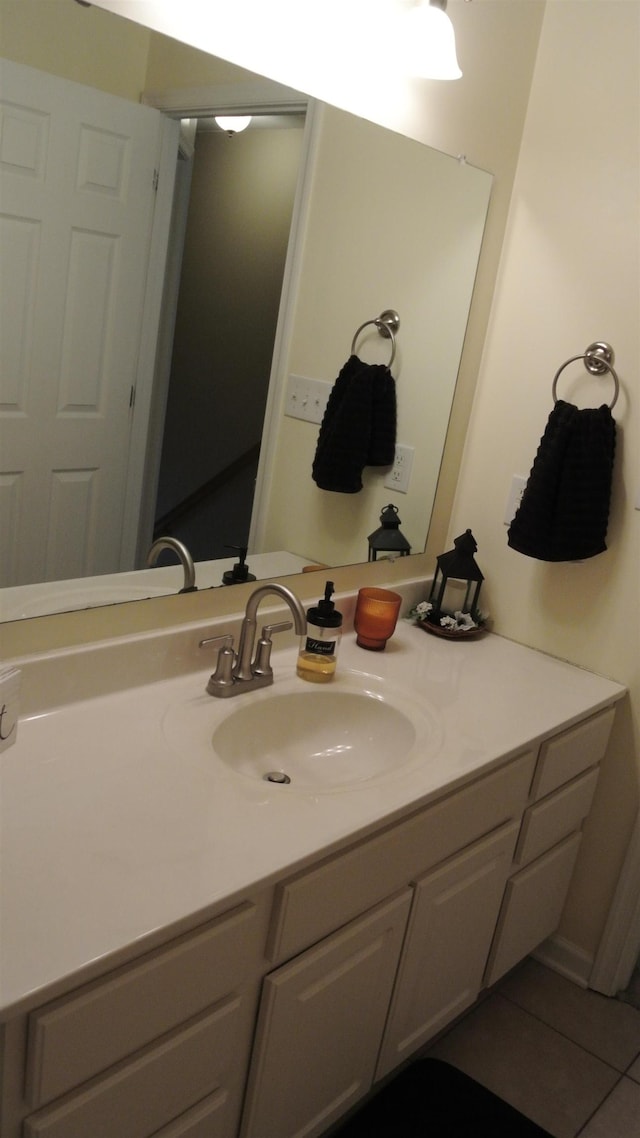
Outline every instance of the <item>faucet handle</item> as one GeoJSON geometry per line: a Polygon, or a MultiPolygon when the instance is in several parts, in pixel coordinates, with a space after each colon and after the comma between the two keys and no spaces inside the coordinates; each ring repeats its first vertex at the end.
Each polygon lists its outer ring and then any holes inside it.
{"type": "Polygon", "coordinates": [[[199,642],[201,649],[217,644],[221,644],[215,671],[210,677],[206,689],[209,694],[222,694],[224,690],[232,688],[234,683],[232,672],[235,662],[235,654],[233,646],[233,634],[229,634],[216,637],[206,638],[199,642]]]}
{"type": "Polygon", "coordinates": [[[272,635],[281,632],[289,630],[293,628],[293,623],[289,621],[265,625],[262,629],[260,638],[257,646],[255,658],[251,669],[254,676],[267,676],[272,675],[272,670],[270,662],[270,658],[272,646],[272,635]]]}
{"type": "Polygon", "coordinates": [[[207,648],[214,645],[221,645],[225,648],[233,646],[233,634],[226,634],[218,636],[199,640],[199,648],[207,648]]]}

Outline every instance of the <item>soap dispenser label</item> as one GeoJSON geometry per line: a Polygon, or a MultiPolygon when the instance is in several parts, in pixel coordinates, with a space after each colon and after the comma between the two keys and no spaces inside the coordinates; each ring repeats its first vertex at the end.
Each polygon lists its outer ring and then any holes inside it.
{"type": "Polygon", "coordinates": [[[306,651],[318,655],[330,656],[335,654],[336,644],[336,640],[324,640],[309,636],[307,636],[306,643],[306,651]]]}

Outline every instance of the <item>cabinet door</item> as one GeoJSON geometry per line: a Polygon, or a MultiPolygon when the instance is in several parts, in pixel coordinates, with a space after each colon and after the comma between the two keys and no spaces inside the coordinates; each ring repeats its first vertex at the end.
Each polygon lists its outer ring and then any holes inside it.
{"type": "Polygon", "coordinates": [[[265,979],[242,1132],[244,1138],[310,1138],[321,1133],[370,1089],[411,901],[409,888],[273,972],[265,979]]]}
{"type": "Polygon", "coordinates": [[[492,985],[555,931],[560,922],[582,835],[578,832],[571,835],[514,876],[508,883],[485,979],[486,985],[492,985]]]}
{"type": "Polygon", "coordinates": [[[376,1080],[384,1076],[471,1004],[478,994],[502,899],[518,831],[518,823],[500,829],[416,882],[414,900],[387,1028],[376,1072],[376,1080]]]}

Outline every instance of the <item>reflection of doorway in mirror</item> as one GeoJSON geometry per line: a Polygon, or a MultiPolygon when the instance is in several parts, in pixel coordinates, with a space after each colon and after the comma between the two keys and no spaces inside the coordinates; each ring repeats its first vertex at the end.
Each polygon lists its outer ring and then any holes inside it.
{"type": "Polygon", "coordinates": [[[230,138],[208,118],[199,121],[190,171],[179,170],[181,178],[191,176],[156,510],[155,533],[170,533],[184,541],[197,561],[230,555],[227,546],[247,546],[265,408],[303,138],[303,115],[254,118],[251,128],[230,138]]]}

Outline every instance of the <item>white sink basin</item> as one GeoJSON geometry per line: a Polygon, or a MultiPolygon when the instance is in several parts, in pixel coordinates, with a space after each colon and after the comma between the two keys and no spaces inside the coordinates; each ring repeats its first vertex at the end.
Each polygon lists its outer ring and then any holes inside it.
{"type": "Polygon", "coordinates": [[[206,695],[170,709],[164,721],[164,734],[174,746],[206,748],[207,753],[235,777],[274,784],[274,791],[284,793],[291,789],[314,793],[351,789],[384,779],[437,753],[441,740],[437,720],[420,704],[373,675],[345,671],[329,685],[310,688],[297,678],[283,678],[272,687],[221,701],[206,695]]]}
{"type": "Polygon", "coordinates": [[[407,716],[385,701],[369,694],[331,689],[325,692],[305,691],[276,694],[269,700],[238,707],[213,732],[212,747],[220,759],[240,774],[275,782],[285,782],[288,778],[299,788],[336,787],[375,777],[397,767],[411,750],[416,738],[415,728],[407,716]]]}

